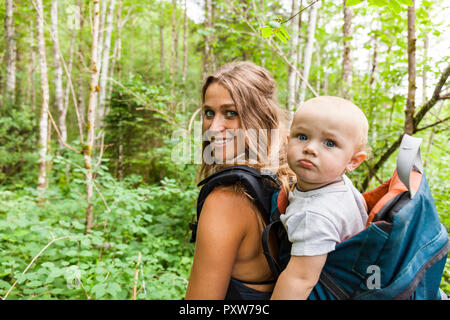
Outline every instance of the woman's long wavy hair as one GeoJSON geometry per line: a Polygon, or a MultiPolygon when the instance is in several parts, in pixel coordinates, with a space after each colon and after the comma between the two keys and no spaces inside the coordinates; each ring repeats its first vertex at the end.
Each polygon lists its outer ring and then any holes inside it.
{"type": "MultiPolygon", "coordinates": [[[[202,105],[205,101],[206,89],[213,83],[218,83],[228,90],[235,104],[240,122],[241,127],[246,133],[245,145],[246,157],[243,164],[260,169],[267,169],[276,174],[285,189],[289,188],[289,182],[296,178],[288,166],[286,155],[289,115],[286,111],[280,108],[276,96],[275,82],[271,74],[264,68],[258,66],[251,62],[235,62],[225,64],[213,74],[207,77],[202,88],[202,105]],[[271,133],[274,128],[278,130],[275,141],[271,141],[271,133]],[[258,155],[257,159],[249,160],[249,154],[258,155]],[[256,133],[261,131],[268,134],[259,135],[259,139],[256,133]]],[[[202,164],[199,171],[198,178],[203,179],[225,167],[233,166],[237,164],[206,164],[202,156],[202,164]]],[[[210,142],[203,141],[202,152],[210,142]]]]}

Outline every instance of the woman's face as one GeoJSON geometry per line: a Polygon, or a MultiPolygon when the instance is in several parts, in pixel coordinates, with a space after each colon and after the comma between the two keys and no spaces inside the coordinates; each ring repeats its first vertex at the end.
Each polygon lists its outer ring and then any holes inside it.
{"type": "Polygon", "coordinates": [[[225,163],[226,160],[230,160],[244,152],[245,148],[243,140],[238,138],[240,131],[241,125],[236,106],[228,90],[223,86],[217,82],[213,82],[208,87],[205,94],[203,109],[203,123],[202,128],[204,139],[210,142],[211,154],[215,159],[217,163],[225,163]]]}

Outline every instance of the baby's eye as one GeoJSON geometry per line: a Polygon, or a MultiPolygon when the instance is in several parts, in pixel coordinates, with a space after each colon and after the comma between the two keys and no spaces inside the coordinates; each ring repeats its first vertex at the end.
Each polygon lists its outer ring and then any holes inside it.
{"type": "Polygon", "coordinates": [[[214,111],[210,110],[205,110],[204,113],[205,117],[208,118],[212,118],[214,115],[214,111]]]}
{"type": "Polygon", "coordinates": [[[303,134],[299,134],[298,137],[298,139],[302,141],[306,141],[307,140],[307,136],[303,134]]]}
{"type": "Polygon", "coordinates": [[[329,147],[335,147],[336,145],[334,141],[330,140],[326,140],[325,143],[326,146],[329,147]]]}

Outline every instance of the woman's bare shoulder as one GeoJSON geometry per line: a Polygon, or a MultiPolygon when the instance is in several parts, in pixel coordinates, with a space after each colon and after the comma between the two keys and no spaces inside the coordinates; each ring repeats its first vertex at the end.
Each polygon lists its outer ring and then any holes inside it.
{"type": "Polygon", "coordinates": [[[232,208],[237,209],[237,207],[242,207],[242,210],[249,210],[254,211],[255,208],[253,202],[250,200],[243,187],[239,185],[234,185],[232,186],[221,186],[217,187],[209,194],[205,200],[205,205],[220,206],[227,208],[231,206],[232,208]]]}

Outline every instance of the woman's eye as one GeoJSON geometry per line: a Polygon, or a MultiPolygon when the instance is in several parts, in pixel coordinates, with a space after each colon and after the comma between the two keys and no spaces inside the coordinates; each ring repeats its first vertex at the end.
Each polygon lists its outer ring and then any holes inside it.
{"type": "Polygon", "coordinates": [[[226,110],[227,117],[231,118],[237,116],[237,112],[229,110],[227,112],[226,110]]]}
{"type": "Polygon", "coordinates": [[[298,137],[299,140],[306,141],[307,140],[307,136],[303,134],[299,134],[298,137]]]}
{"type": "Polygon", "coordinates": [[[204,113],[205,117],[210,118],[214,116],[214,112],[211,110],[205,110],[204,113]]]}
{"type": "Polygon", "coordinates": [[[336,145],[334,141],[330,140],[326,140],[325,143],[326,146],[329,147],[335,147],[336,145]]]}

